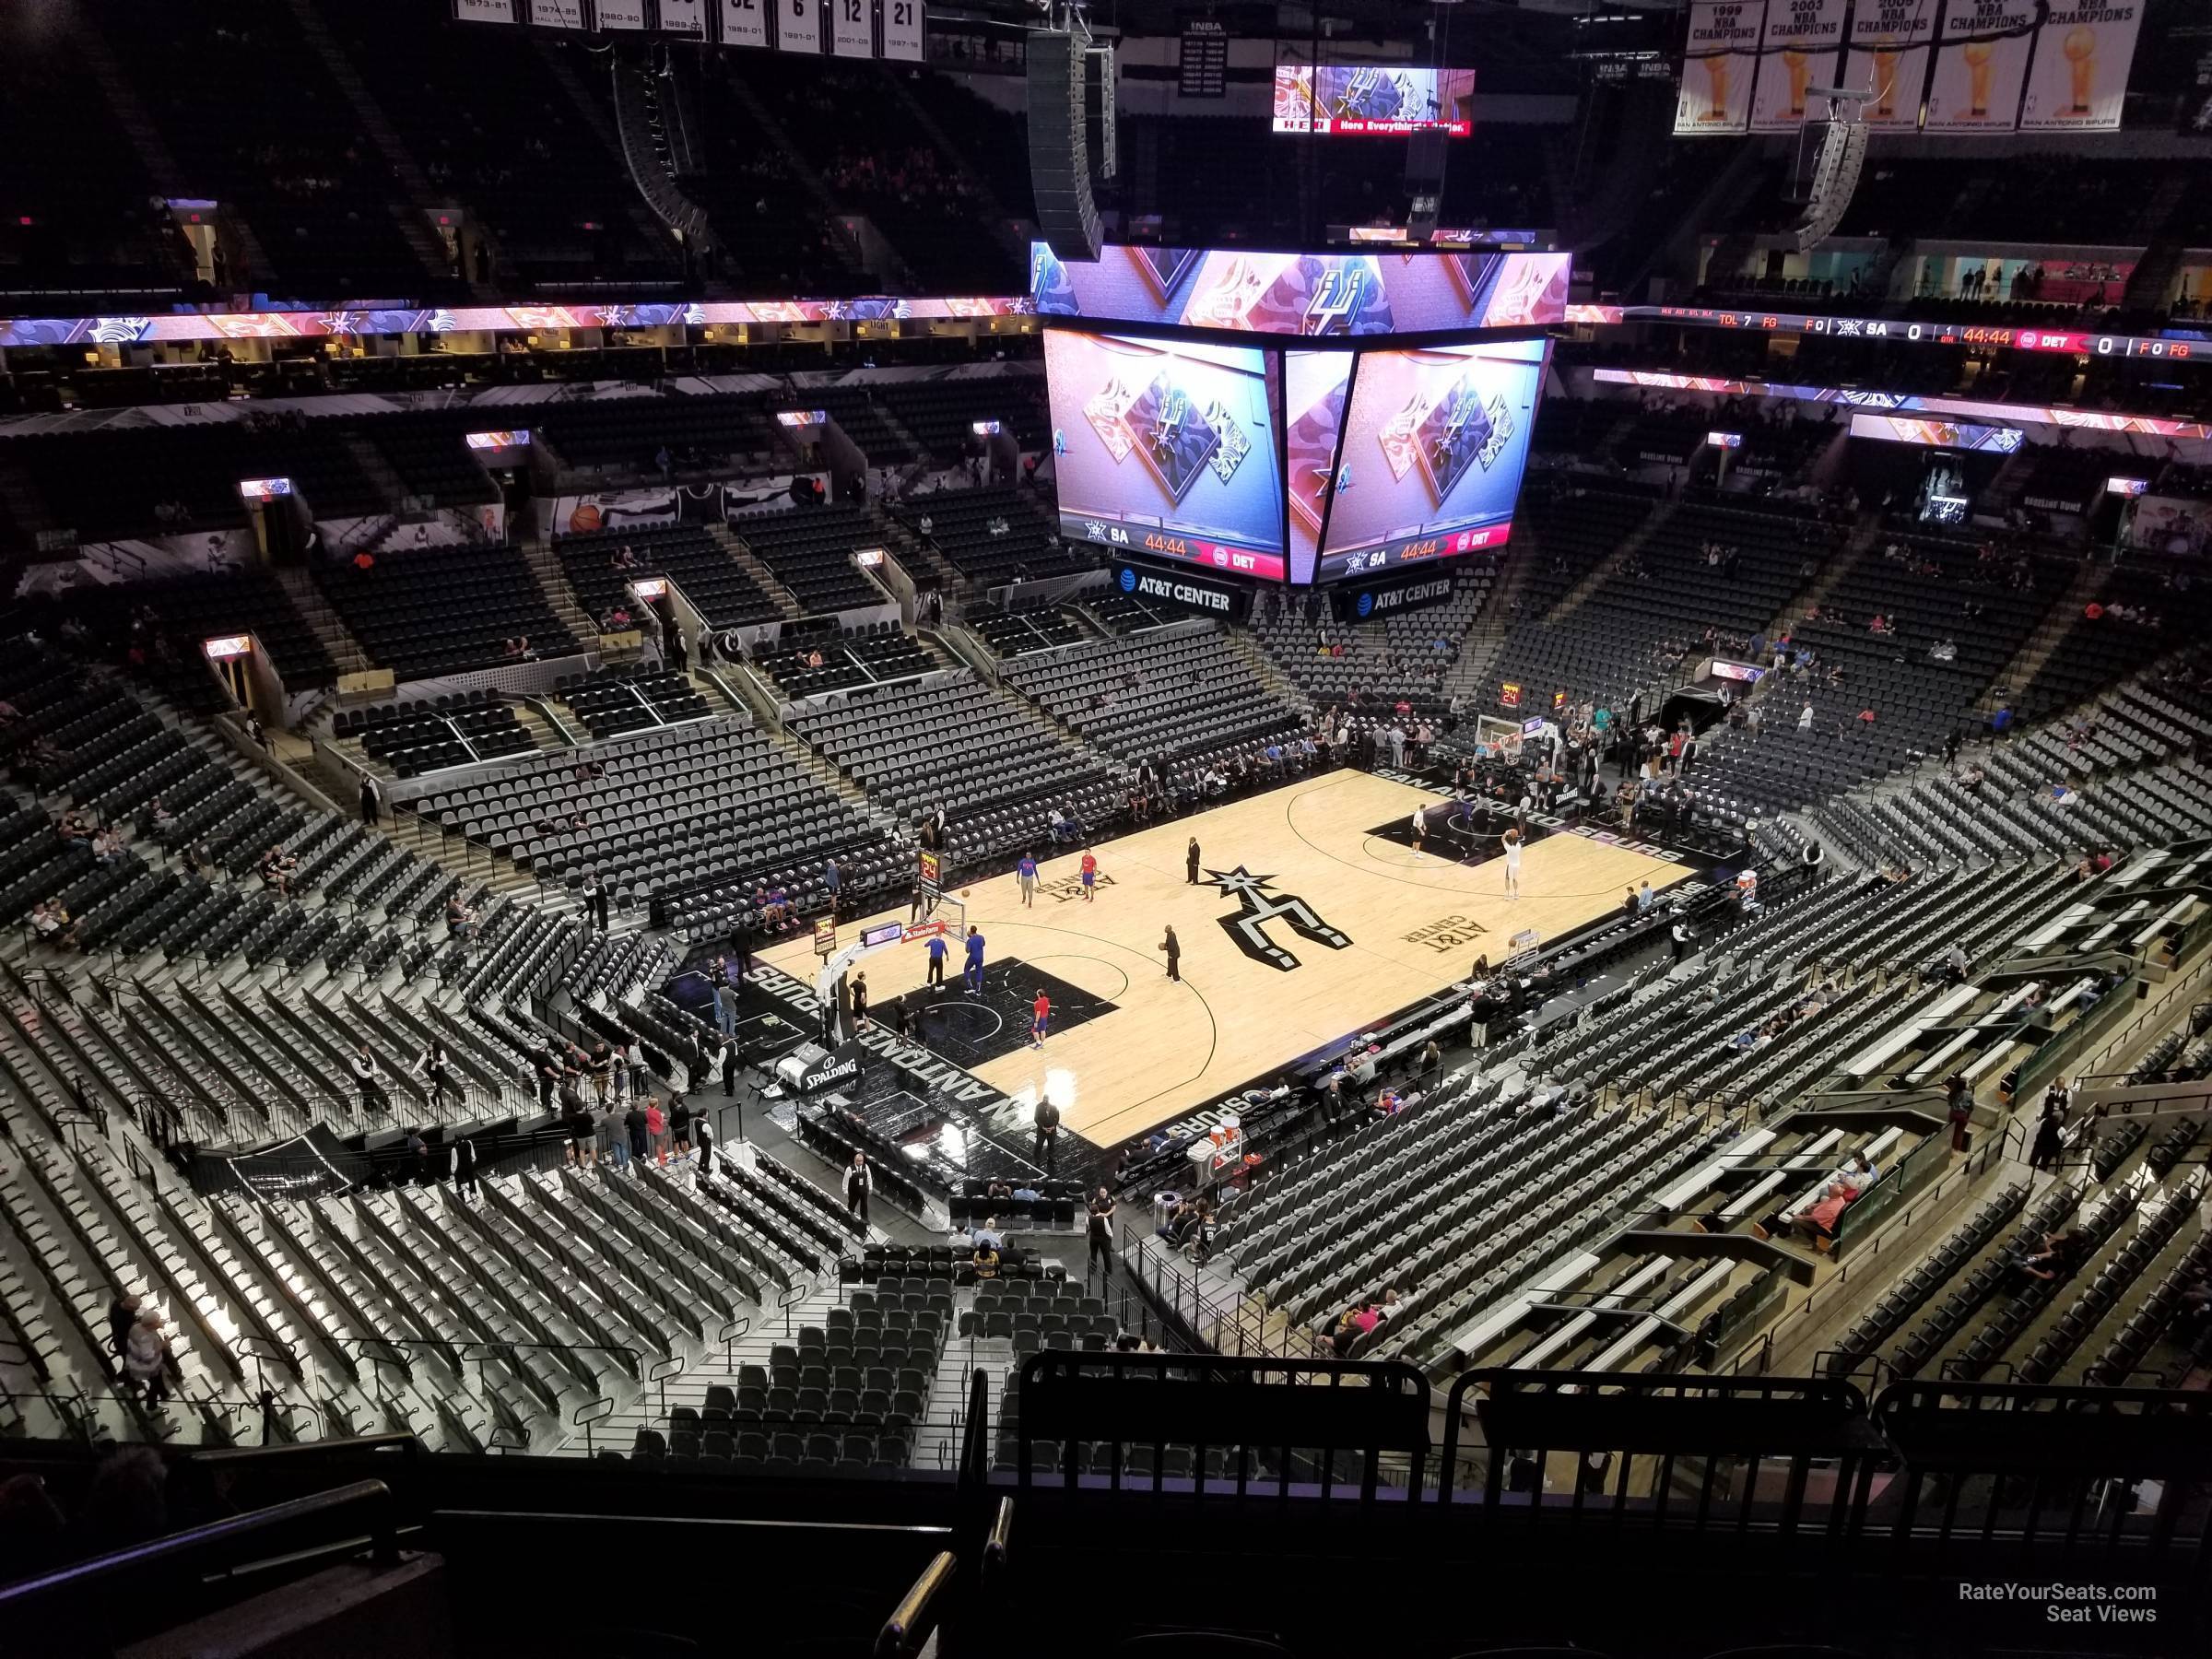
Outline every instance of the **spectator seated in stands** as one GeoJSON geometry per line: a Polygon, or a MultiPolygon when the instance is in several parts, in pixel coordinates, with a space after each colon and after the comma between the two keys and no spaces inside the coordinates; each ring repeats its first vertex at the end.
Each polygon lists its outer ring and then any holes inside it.
{"type": "Polygon", "coordinates": [[[29,920],[34,932],[41,942],[64,949],[74,948],[77,941],[76,928],[69,912],[59,900],[41,901],[30,912],[29,920]]]}
{"type": "Polygon", "coordinates": [[[2086,1261],[2093,1247],[2093,1241],[2079,1229],[2069,1229],[2060,1232],[2045,1234],[2041,1251],[2017,1261],[2017,1265],[2023,1273],[2045,1282],[2061,1282],[2072,1277],[2086,1261]]]}

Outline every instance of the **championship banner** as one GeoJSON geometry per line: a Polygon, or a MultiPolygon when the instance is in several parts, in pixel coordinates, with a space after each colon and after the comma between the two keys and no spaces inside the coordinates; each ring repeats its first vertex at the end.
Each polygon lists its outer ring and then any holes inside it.
{"type": "Polygon", "coordinates": [[[1808,86],[1837,86],[1848,0],[1769,0],[1750,123],[1752,132],[1786,132],[1799,129],[1806,120],[1808,86]]]}
{"type": "Polygon", "coordinates": [[[1742,135],[1749,130],[1750,111],[1766,0],[1695,0],[1689,9],[1689,29],[1674,130],[1677,136],[1742,135]]]}
{"type": "Polygon", "coordinates": [[[2017,125],[2021,94],[2032,45],[2039,0],[1947,0],[1927,98],[1926,132],[1990,132],[2013,130],[2017,125]]]}
{"type": "Polygon", "coordinates": [[[1938,12],[1937,0],[1856,0],[1841,86],[1872,93],[1860,108],[1862,124],[1872,129],[1917,130],[1938,12]]]}
{"type": "Polygon", "coordinates": [[[720,0],[721,39],[724,44],[766,48],[771,44],[767,11],[771,0],[720,0]]]}
{"type": "Polygon", "coordinates": [[[2019,124],[2023,130],[2118,130],[2140,26],[2141,0],[2053,0],[2036,39],[2019,124]]]}
{"type": "Polygon", "coordinates": [[[777,45],[780,50],[818,55],[822,53],[821,20],[818,0],[772,0],[777,18],[777,45]]]}

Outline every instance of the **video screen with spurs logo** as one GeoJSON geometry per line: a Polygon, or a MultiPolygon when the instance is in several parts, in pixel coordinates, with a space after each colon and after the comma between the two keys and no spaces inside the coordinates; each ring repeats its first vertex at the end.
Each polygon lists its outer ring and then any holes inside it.
{"type": "Polygon", "coordinates": [[[1256,347],[1232,347],[1055,330],[1045,340],[1061,534],[1068,540],[1271,581],[1284,578],[1284,494],[1278,459],[1280,362],[1256,347]]]}
{"type": "Polygon", "coordinates": [[[1316,580],[1324,583],[1414,563],[1504,546],[1525,466],[1545,365],[1546,341],[1527,340],[1424,349],[1372,351],[1359,354],[1343,420],[1343,432],[1316,580]]]}
{"type": "Polygon", "coordinates": [[[1472,135],[1476,71],[1386,65],[1277,65],[1274,81],[1272,124],[1274,132],[1344,135],[1401,135],[1439,129],[1456,138],[1472,135]]]}

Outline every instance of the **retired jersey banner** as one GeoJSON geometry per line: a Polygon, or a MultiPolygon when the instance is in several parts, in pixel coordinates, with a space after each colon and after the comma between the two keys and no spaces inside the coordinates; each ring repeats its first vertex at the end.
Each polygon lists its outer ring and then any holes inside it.
{"type": "Polygon", "coordinates": [[[2054,0],[2038,32],[2019,124],[2023,130],[2116,130],[2119,126],[2143,9],[2142,0],[2054,0]]]}
{"type": "Polygon", "coordinates": [[[1858,0],[1853,13],[1842,86],[1872,94],[1860,108],[1862,124],[1873,129],[1912,130],[1919,126],[1923,91],[1926,83],[1938,11],[1936,0],[1858,0]]]}
{"type": "Polygon", "coordinates": [[[2033,44],[2033,29],[2039,8],[2038,0],[1947,0],[1927,98],[1925,130],[1932,132],[1989,132],[2012,130],[2017,126],[2021,93],[2033,44]]]}
{"type": "Polygon", "coordinates": [[[777,47],[783,51],[819,54],[822,51],[821,18],[818,0],[772,0],[776,15],[777,47]]]}
{"type": "Polygon", "coordinates": [[[461,21],[490,22],[512,25],[518,21],[513,0],[454,0],[454,16],[461,21]]]}
{"type": "Polygon", "coordinates": [[[888,60],[920,61],[924,55],[923,38],[924,20],[924,0],[882,0],[882,55],[888,60]]]}
{"type": "Polygon", "coordinates": [[[1748,131],[1759,47],[1766,8],[1765,0],[1695,0],[1689,9],[1689,27],[1674,131],[1677,136],[1741,135],[1748,131]]]}
{"type": "Polygon", "coordinates": [[[647,26],[645,0],[597,0],[596,10],[598,25],[602,29],[643,30],[647,26]]]}
{"type": "Polygon", "coordinates": [[[529,0],[529,20],[534,26],[582,31],[584,26],[582,0],[529,0]]]}
{"type": "Polygon", "coordinates": [[[1807,88],[1812,86],[1834,86],[1841,65],[1847,0],[1768,0],[1750,125],[1752,132],[1796,131],[1806,120],[1807,88]]]}
{"type": "Polygon", "coordinates": [[[659,0],[658,8],[659,27],[663,32],[703,41],[706,31],[706,0],[659,0]]]}
{"type": "Polygon", "coordinates": [[[867,58],[874,55],[872,0],[830,0],[831,53],[838,56],[867,58]]]}
{"type": "Polygon", "coordinates": [[[720,0],[721,38],[724,44],[766,48],[771,45],[768,11],[774,0],[720,0]]]}

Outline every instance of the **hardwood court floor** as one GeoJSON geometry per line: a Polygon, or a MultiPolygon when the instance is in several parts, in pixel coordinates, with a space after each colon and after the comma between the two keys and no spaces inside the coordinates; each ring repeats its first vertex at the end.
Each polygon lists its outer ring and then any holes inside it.
{"type": "MultiPolygon", "coordinates": [[[[1101,881],[1093,902],[1081,900],[1075,852],[1044,862],[1034,906],[1022,908],[1013,874],[978,883],[966,894],[967,920],[984,934],[987,968],[1012,956],[1115,1006],[1032,1051],[1025,1045],[973,1067],[979,1077],[1019,1100],[1051,1092],[1068,1128],[1104,1147],[1171,1121],[1465,976],[1477,952],[1500,960],[1524,928],[1546,942],[1618,907],[1627,888],[1647,879],[1656,891],[1687,877],[1681,865],[1566,832],[1553,832],[1524,852],[1519,900],[1505,899],[1503,860],[1464,866],[1368,833],[1436,798],[1404,784],[1347,769],[1135,833],[1095,848],[1101,881]],[[1249,949],[1222,923],[1300,899],[1340,944],[1301,936],[1286,919],[1268,920],[1249,949]],[[1208,873],[1239,870],[1266,882],[1248,898],[1209,883],[1208,873]],[[1181,943],[1181,982],[1168,981],[1159,945],[1170,924],[1181,943]],[[1201,886],[1185,884],[1185,842],[1194,834],[1202,848],[1201,886]],[[1282,969],[1252,952],[1286,952],[1298,965],[1282,969]]],[[[875,953],[863,963],[876,1007],[924,983],[925,948],[918,942],[875,953]]],[[[766,962],[811,983],[818,964],[803,937],[763,953],[766,962]]],[[[960,950],[950,954],[947,994],[958,997],[960,950]]],[[[1034,987],[1009,986],[1025,1003],[1034,987]]]]}

